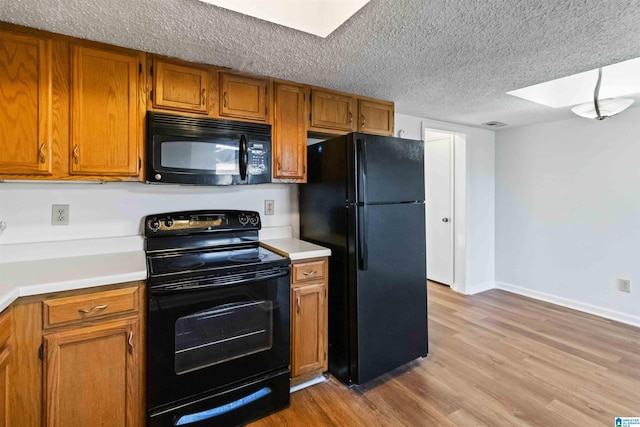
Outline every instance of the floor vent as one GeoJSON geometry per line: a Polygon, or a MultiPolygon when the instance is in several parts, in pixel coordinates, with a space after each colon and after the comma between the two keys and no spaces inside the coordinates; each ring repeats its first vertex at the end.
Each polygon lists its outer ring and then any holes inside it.
{"type": "Polygon", "coordinates": [[[505,123],[500,122],[496,121],[488,121],[490,122],[482,123],[482,125],[483,125],[491,127],[500,127],[507,126],[507,124],[505,123]]]}

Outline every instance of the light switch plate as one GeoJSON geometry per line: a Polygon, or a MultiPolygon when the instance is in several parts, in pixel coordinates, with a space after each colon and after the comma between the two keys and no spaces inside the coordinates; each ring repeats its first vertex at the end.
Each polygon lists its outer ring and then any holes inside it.
{"type": "Polygon", "coordinates": [[[265,200],[264,214],[267,215],[274,215],[274,200],[265,200]]]}

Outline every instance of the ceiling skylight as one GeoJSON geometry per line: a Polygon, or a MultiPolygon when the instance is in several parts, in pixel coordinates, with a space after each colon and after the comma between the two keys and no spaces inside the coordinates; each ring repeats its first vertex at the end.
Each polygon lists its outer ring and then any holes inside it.
{"type": "MultiPolygon", "coordinates": [[[[508,92],[507,94],[554,108],[559,108],[593,101],[593,95],[598,76],[598,69],[589,71],[508,92]]],[[[601,99],[617,97],[636,93],[640,93],[640,57],[608,66],[602,68],[602,80],[599,97],[601,99]]]]}
{"type": "Polygon", "coordinates": [[[371,0],[199,0],[211,4],[260,19],[325,38],[371,0]]]}

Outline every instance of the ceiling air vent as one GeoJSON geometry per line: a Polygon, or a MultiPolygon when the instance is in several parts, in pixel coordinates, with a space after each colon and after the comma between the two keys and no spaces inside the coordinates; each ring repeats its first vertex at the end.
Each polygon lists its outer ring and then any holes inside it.
{"type": "Polygon", "coordinates": [[[495,128],[499,127],[503,127],[507,125],[508,124],[496,121],[488,121],[490,122],[482,123],[482,125],[483,125],[491,127],[495,127],[495,128]]]}

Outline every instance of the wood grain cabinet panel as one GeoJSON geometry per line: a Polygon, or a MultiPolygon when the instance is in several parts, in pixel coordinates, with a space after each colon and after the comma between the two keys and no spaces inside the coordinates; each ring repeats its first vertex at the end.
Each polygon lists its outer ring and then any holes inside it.
{"type": "Polygon", "coordinates": [[[137,314],[139,310],[139,287],[128,287],[126,288],[78,295],[67,297],[48,299],[43,300],[43,308],[44,328],[81,322],[90,319],[99,319],[110,316],[126,314],[137,314]]]}
{"type": "Polygon", "coordinates": [[[319,375],[326,371],[328,366],[327,356],[328,346],[328,308],[327,304],[328,282],[328,258],[319,258],[296,261],[292,263],[291,321],[291,365],[292,385],[296,385],[319,375]]]}
{"type": "Polygon", "coordinates": [[[299,85],[276,83],[274,91],[274,114],[273,137],[274,169],[273,174],[274,178],[295,179],[299,182],[306,182],[306,139],[305,112],[305,88],[299,85]]]}
{"type": "Polygon", "coordinates": [[[326,285],[321,282],[300,287],[294,287],[292,293],[293,308],[292,354],[292,377],[303,375],[312,371],[321,371],[325,362],[326,350],[324,341],[325,335],[324,327],[325,321],[325,298],[326,285]]]}
{"type": "Polygon", "coordinates": [[[245,119],[261,122],[266,122],[268,117],[268,112],[267,108],[268,102],[268,79],[264,79],[222,72],[220,74],[220,115],[224,117],[229,117],[245,119]]]}
{"type": "Polygon", "coordinates": [[[0,316],[0,427],[10,427],[10,403],[11,381],[10,375],[11,359],[11,354],[9,346],[9,340],[11,336],[11,314],[10,309],[6,309],[0,316]]]}
{"type": "Polygon", "coordinates": [[[138,146],[141,142],[139,97],[140,77],[144,55],[140,53],[101,49],[71,44],[71,97],[70,174],[75,175],[105,175],[134,176],[138,174],[139,168],[138,146]]]}
{"type": "Polygon", "coordinates": [[[342,131],[339,133],[347,133],[354,130],[354,120],[356,104],[354,98],[346,94],[323,89],[313,88],[311,90],[310,127],[322,132],[329,130],[342,131]]]}
{"type": "Polygon", "coordinates": [[[25,174],[46,175],[51,173],[52,163],[51,155],[52,145],[52,101],[51,90],[52,68],[52,39],[15,33],[0,30],[0,175],[25,174]]]}
{"type": "Polygon", "coordinates": [[[394,104],[390,102],[368,100],[360,99],[358,103],[359,114],[358,129],[359,132],[388,136],[393,136],[394,122],[394,104]]]}
{"type": "Polygon", "coordinates": [[[52,333],[44,336],[45,366],[45,407],[46,427],[67,427],[96,425],[133,427],[139,425],[140,401],[139,377],[140,373],[140,325],[136,318],[103,323],[98,325],[52,333]]]}
{"type": "Polygon", "coordinates": [[[180,65],[158,60],[154,60],[153,65],[153,104],[154,108],[168,109],[203,114],[208,114],[209,110],[209,84],[210,72],[205,69],[180,65]]]}

